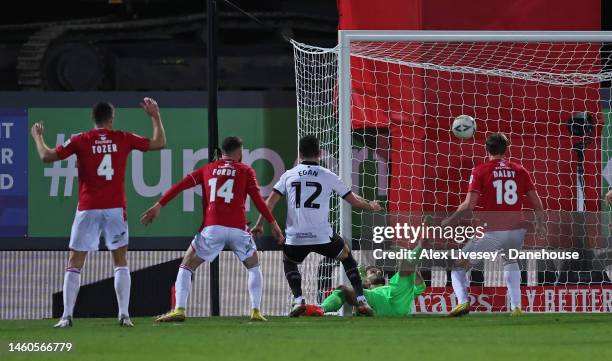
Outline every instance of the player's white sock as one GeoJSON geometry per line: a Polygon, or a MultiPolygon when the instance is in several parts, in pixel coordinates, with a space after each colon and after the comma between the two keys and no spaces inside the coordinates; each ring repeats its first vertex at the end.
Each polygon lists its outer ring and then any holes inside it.
{"type": "Polygon", "coordinates": [[[186,308],[187,301],[190,291],[192,281],[192,277],[193,271],[186,266],[185,265],[181,265],[178,272],[175,287],[176,304],[176,308],[186,308]]]}
{"type": "Polygon", "coordinates": [[[300,297],[294,298],[294,303],[297,304],[301,304],[303,301],[304,300],[303,296],[298,296],[300,297]]]}
{"type": "Polygon", "coordinates": [[[68,317],[68,316],[72,317],[74,308],[79,290],[80,286],[80,269],[76,268],[67,268],[65,273],[63,289],[63,294],[64,310],[62,318],[68,317]]]}
{"type": "Polygon", "coordinates": [[[520,268],[517,262],[506,264],[504,266],[504,277],[507,287],[508,295],[510,299],[511,309],[520,308],[521,306],[521,292],[520,288],[521,278],[520,268]]]}
{"type": "Polygon", "coordinates": [[[258,266],[248,269],[248,287],[251,303],[251,307],[254,308],[260,309],[262,294],[262,289],[263,279],[261,269],[259,265],[258,266]]]}
{"type": "Polygon", "coordinates": [[[451,272],[451,276],[452,284],[454,292],[457,297],[459,305],[468,302],[467,285],[466,270],[461,267],[454,267],[451,272]]]}
{"type": "Polygon", "coordinates": [[[119,310],[119,315],[129,316],[129,306],[131,283],[131,278],[129,269],[126,265],[125,267],[116,267],[114,271],[114,285],[116,293],[119,310]]]}
{"type": "Polygon", "coordinates": [[[357,302],[362,302],[367,303],[367,301],[364,295],[360,295],[362,296],[357,296],[356,298],[357,302]]]}

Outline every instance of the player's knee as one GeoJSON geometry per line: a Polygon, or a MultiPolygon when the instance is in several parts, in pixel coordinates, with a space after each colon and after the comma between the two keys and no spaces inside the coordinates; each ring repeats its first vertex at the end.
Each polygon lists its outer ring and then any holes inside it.
{"type": "Polygon", "coordinates": [[[469,270],[472,266],[472,265],[468,260],[462,259],[464,260],[455,260],[453,266],[455,268],[462,268],[466,270],[469,270]]]}
{"type": "Polygon", "coordinates": [[[295,262],[289,258],[285,257],[283,257],[283,266],[286,268],[296,268],[297,270],[297,262],[295,262]]]}
{"type": "Polygon", "coordinates": [[[84,264],[84,262],[76,262],[72,261],[71,263],[69,260],[67,268],[76,269],[81,270],[83,268],[84,264]]]}
{"type": "Polygon", "coordinates": [[[341,285],[337,287],[336,290],[340,291],[345,297],[348,293],[349,292],[349,288],[347,286],[341,285]]]}
{"type": "Polygon", "coordinates": [[[127,265],[127,246],[112,251],[113,263],[115,267],[126,267],[127,265]]]}
{"type": "Polygon", "coordinates": [[[196,254],[196,251],[193,245],[191,244],[187,249],[183,257],[183,262],[184,262],[189,259],[194,255],[196,254]]]}
{"type": "Polygon", "coordinates": [[[504,267],[510,267],[514,268],[516,266],[514,265],[519,266],[517,260],[511,260],[505,259],[503,263],[504,267]]]}
{"type": "Polygon", "coordinates": [[[254,268],[255,267],[259,265],[259,262],[257,252],[254,253],[254,254],[243,261],[244,266],[248,269],[254,268]]]}
{"type": "Polygon", "coordinates": [[[356,304],[356,296],[354,290],[349,287],[342,285],[341,285],[337,287],[337,290],[341,291],[346,301],[350,304],[356,304]]]}
{"type": "Polygon", "coordinates": [[[192,259],[188,260],[183,260],[183,263],[182,261],[181,265],[186,267],[193,271],[195,271],[199,266],[202,262],[198,262],[195,260],[192,259]]]}
{"type": "Polygon", "coordinates": [[[294,272],[298,271],[298,264],[285,256],[284,258],[283,256],[283,265],[285,274],[287,274],[291,272],[294,272]]]}
{"type": "Polygon", "coordinates": [[[283,263],[289,263],[294,264],[297,268],[297,266],[300,262],[297,261],[292,259],[293,258],[288,257],[287,254],[283,254],[283,263]]]}
{"type": "Polygon", "coordinates": [[[69,257],[68,266],[70,268],[75,268],[79,269],[79,270],[83,268],[87,253],[88,252],[76,251],[72,250],[70,253],[69,257]]]}
{"type": "Polygon", "coordinates": [[[504,277],[508,277],[510,273],[516,272],[520,272],[521,270],[519,263],[515,260],[511,261],[505,261],[504,264],[504,277]]]}
{"type": "Polygon", "coordinates": [[[351,255],[351,253],[347,246],[345,245],[340,253],[337,258],[338,260],[343,261],[350,257],[351,255]]]}
{"type": "Polygon", "coordinates": [[[190,269],[195,271],[203,261],[200,257],[198,257],[196,253],[191,246],[186,253],[183,259],[182,264],[190,269]]]}
{"type": "Polygon", "coordinates": [[[113,263],[114,267],[127,267],[128,264],[126,256],[122,258],[118,258],[113,260],[113,263]]]}

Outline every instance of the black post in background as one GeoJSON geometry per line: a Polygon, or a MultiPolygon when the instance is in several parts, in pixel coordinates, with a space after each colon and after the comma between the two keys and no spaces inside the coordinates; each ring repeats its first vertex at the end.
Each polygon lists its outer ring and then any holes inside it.
{"type": "MultiPolygon", "coordinates": [[[[207,33],[208,37],[207,42],[208,74],[208,154],[209,162],[214,161],[215,150],[218,146],[218,119],[217,115],[218,101],[217,93],[218,89],[217,74],[217,51],[216,47],[217,43],[217,0],[207,0],[207,33]]],[[[219,261],[219,256],[210,265],[210,311],[212,316],[220,316],[219,261]]]]}
{"type": "Polygon", "coordinates": [[[594,274],[592,261],[594,256],[591,251],[587,249],[587,240],[586,219],[587,215],[584,177],[585,173],[584,165],[585,157],[585,149],[593,143],[592,133],[595,126],[595,118],[590,114],[586,112],[575,112],[568,121],[567,125],[569,132],[577,141],[573,143],[573,149],[576,153],[577,159],[576,176],[577,174],[577,199],[576,210],[573,214],[573,222],[574,224],[572,229],[574,241],[573,250],[579,253],[579,259],[564,262],[562,271],[558,275],[558,282],[565,284],[568,283],[589,283],[593,281],[594,274]]]}

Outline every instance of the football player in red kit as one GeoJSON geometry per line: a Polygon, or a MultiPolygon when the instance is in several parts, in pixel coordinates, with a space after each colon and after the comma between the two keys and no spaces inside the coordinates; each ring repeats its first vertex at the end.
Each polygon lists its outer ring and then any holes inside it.
{"type": "MultiPolygon", "coordinates": [[[[467,197],[454,214],[442,222],[443,227],[453,224],[468,212],[479,208],[478,216],[485,226],[484,235],[480,238],[471,239],[462,249],[463,252],[486,252],[501,251],[504,262],[504,276],[510,301],[512,317],[522,315],[520,285],[521,281],[520,268],[516,259],[506,257],[509,249],[521,249],[526,231],[522,214],[525,197],[535,211],[537,237],[545,237],[546,231],[542,203],[536,191],[529,174],[520,164],[508,160],[504,157],[509,141],[503,133],[494,133],[486,138],[486,148],[489,155],[488,161],[475,167],[470,177],[467,197]]],[[[467,270],[481,262],[479,259],[464,259],[455,261],[451,274],[452,285],[458,300],[457,306],[450,312],[449,316],[459,316],[469,313],[470,305],[468,291],[467,270]]]]}
{"type": "Polygon", "coordinates": [[[73,136],[63,144],[52,149],[47,146],[43,138],[44,127],[42,122],[34,124],[31,130],[41,161],[52,162],[65,159],[72,155],[76,155],[78,164],[78,183],[79,187],[78,206],[72,227],[69,246],[70,254],[64,278],[63,293],[64,311],[60,321],[54,326],[60,328],[72,326],[73,311],[80,285],[80,272],[84,264],[87,253],[98,249],[101,234],[103,234],[107,248],[112,252],[114,267],[115,287],[119,309],[119,325],[133,327],[128,314],[131,280],[126,257],[128,245],[128,229],[124,180],[127,157],[132,150],[148,151],[162,149],[165,145],[166,139],[157,102],[150,98],[144,98],[142,107],[152,120],[153,136],[148,139],[129,132],[114,130],[114,106],[104,101],[94,105],[92,116],[95,128],[89,131],[73,136]]]}
{"type": "Polygon", "coordinates": [[[245,204],[247,195],[251,197],[256,207],[266,220],[271,224],[273,236],[279,240],[285,239],[282,232],[260,193],[255,172],[251,167],[241,162],[242,158],[242,140],[237,137],[228,137],[222,143],[222,158],[196,170],[174,185],[161,198],[157,203],[143,214],[141,223],[148,225],[159,215],[162,207],[184,190],[201,185],[202,191],[203,221],[198,233],[187,250],[179,270],[175,284],[176,300],[176,308],[156,319],[160,322],[185,321],[185,310],[191,286],[193,272],[205,261],[212,262],[227,245],[248,270],[248,288],[251,301],[251,320],[266,321],[260,310],[263,281],[255,243],[247,228],[245,204]]]}

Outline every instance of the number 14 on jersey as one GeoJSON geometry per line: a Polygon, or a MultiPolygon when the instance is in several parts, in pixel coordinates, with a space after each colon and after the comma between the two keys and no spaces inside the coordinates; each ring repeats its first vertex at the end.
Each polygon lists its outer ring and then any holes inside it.
{"type": "Polygon", "coordinates": [[[223,198],[225,203],[231,203],[234,196],[233,191],[234,179],[230,178],[225,181],[217,191],[217,178],[209,178],[208,184],[210,187],[210,193],[209,202],[213,203],[216,199],[216,197],[223,198]]]}

